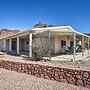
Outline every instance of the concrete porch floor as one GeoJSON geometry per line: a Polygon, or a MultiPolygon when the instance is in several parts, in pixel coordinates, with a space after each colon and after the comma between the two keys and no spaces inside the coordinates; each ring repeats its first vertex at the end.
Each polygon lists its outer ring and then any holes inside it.
{"type": "MultiPolygon", "coordinates": [[[[60,55],[52,57],[51,58],[52,61],[66,61],[64,60],[68,61],[69,60],[70,62],[71,58],[73,61],[73,55],[65,54],[67,55],[60,55]]],[[[86,57],[90,56],[90,54],[88,54],[88,50],[87,49],[84,53],[84,56],[82,58],[82,53],[81,52],[79,53],[80,52],[76,53],[76,60],[81,60],[86,57]]]]}
{"type": "MultiPolygon", "coordinates": [[[[60,55],[51,57],[51,61],[71,61],[69,60],[73,59],[73,55],[67,55],[69,54],[65,55],[60,55]]],[[[22,60],[21,54],[20,56],[18,56],[14,55],[16,56],[12,55],[10,55],[5,53],[4,58],[2,59],[9,60],[16,60],[14,61],[18,60],[22,60]]],[[[76,60],[74,61],[81,60],[86,57],[90,56],[90,54],[88,54],[88,50],[87,49],[85,53],[84,51],[84,57],[82,57],[82,53],[76,53],[76,60]]],[[[24,55],[23,53],[22,55],[24,55]]],[[[0,59],[1,59],[1,58],[0,57],[0,59]]]]}

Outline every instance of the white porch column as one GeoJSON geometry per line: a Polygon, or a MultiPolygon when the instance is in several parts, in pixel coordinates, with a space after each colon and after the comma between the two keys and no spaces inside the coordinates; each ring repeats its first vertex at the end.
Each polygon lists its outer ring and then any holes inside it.
{"type": "Polygon", "coordinates": [[[1,39],[0,42],[0,50],[1,52],[2,43],[1,39]]]}
{"type": "Polygon", "coordinates": [[[29,56],[31,59],[32,55],[32,33],[30,33],[29,36],[29,56]]]}
{"type": "Polygon", "coordinates": [[[75,62],[76,56],[76,33],[74,33],[73,38],[73,43],[74,41],[73,46],[74,44],[73,51],[73,59],[75,62]]]}
{"type": "Polygon", "coordinates": [[[49,41],[49,61],[51,57],[51,34],[49,29],[48,33],[49,41]]]}
{"type": "Polygon", "coordinates": [[[0,39],[0,52],[2,49],[2,41],[0,39]]]}
{"type": "Polygon", "coordinates": [[[88,39],[88,55],[89,53],[89,44],[90,40],[89,42],[89,36],[88,39]]]}
{"type": "Polygon", "coordinates": [[[90,36],[89,38],[89,55],[90,53],[90,36]]]}
{"type": "Polygon", "coordinates": [[[1,41],[1,52],[3,49],[3,41],[1,41]]]}
{"type": "Polygon", "coordinates": [[[19,37],[17,37],[17,54],[19,54],[19,37]]]}
{"type": "Polygon", "coordinates": [[[6,51],[6,40],[3,40],[3,50],[6,51]]]}
{"type": "Polygon", "coordinates": [[[85,49],[84,44],[84,36],[82,36],[82,56],[84,56],[84,47],[85,49]]]}
{"type": "Polygon", "coordinates": [[[9,50],[11,53],[12,49],[12,41],[10,37],[9,42],[9,50]]]}

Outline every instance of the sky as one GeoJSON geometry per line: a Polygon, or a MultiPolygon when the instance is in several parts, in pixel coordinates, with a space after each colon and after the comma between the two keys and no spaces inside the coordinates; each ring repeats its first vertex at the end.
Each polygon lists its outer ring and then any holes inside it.
{"type": "Polygon", "coordinates": [[[22,30],[26,30],[31,28],[36,24],[39,22],[56,26],[64,26],[68,25],[72,27],[76,30],[80,32],[86,33],[90,33],[90,0],[0,0],[0,29],[4,28],[13,29],[22,30]]]}

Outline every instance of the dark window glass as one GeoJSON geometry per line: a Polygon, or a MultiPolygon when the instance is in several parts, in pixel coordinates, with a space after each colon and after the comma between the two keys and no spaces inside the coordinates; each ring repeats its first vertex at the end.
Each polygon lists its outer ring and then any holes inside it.
{"type": "Polygon", "coordinates": [[[29,41],[27,41],[26,44],[29,45],[29,41]]]}
{"type": "Polygon", "coordinates": [[[73,41],[70,41],[70,46],[73,46],[73,41]]]}
{"type": "Polygon", "coordinates": [[[61,41],[61,47],[66,46],[66,41],[62,40],[61,41]]]}

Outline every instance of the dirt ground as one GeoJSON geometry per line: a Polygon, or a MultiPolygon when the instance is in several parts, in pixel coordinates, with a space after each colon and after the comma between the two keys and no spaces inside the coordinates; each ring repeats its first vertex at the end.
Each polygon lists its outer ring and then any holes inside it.
{"type": "Polygon", "coordinates": [[[18,73],[14,71],[9,71],[4,69],[0,69],[0,90],[90,90],[90,89],[85,88],[83,87],[79,87],[72,85],[63,83],[50,80],[42,79],[43,78],[38,78],[34,76],[28,75],[22,73],[18,73]]]}

